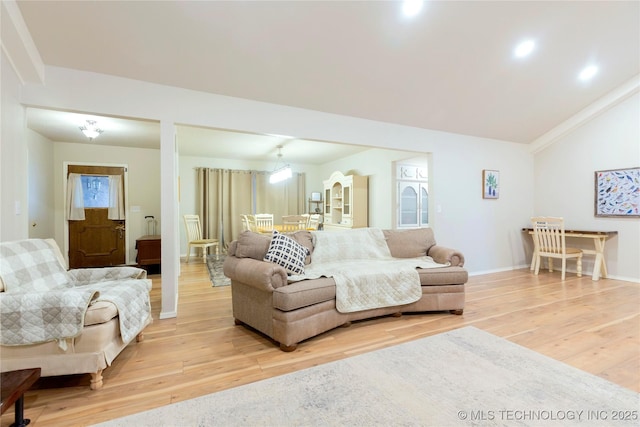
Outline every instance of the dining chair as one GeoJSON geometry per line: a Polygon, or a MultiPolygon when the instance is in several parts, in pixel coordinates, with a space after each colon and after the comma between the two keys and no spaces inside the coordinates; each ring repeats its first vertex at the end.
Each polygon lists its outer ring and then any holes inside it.
{"type": "Polygon", "coordinates": [[[306,227],[309,230],[318,230],[321,216],[320,214],[311,214],[309,217],[306,227]]]}
{"type": "Polygon", "coordinates": [[[581,249],[566,247],[564,219],[561,217],[532,217],[531,220],[533,224],[534,256],[534,274],[538,275],[542,257],[548,257],[549,272],[553,272],[553,259],[558,258],[562,260],[562,271],[561,280],[565,280],[566,272],[566,263],[567,259],[576,259],[577,265],[577,276],[582,277],[582,257],[583,253],[581,249]]]}
{"type": "Polygon", "coordinates": [[[215,247],[216,259],[219,258],[219,239],[204,239],[202,236],[202,229],[199,215],[195,214],[184,214],[184,221],[187,233],[187,249],[186,262],[188,263],[190,258],[191,248],[199,248],[202,252],[203,261],[206,263],[206,256],[209,247],[215,247]]]}
{"type": "Polygon", "coordinates": [[[274,218],[273,214],[255,214],[254,216],[256,229],[260,232],[271,232],[274,227],[274,218]]]}
{"type": "Polygon", "coordinates": [[[283,224],[286,228],[293,230],[305,230],[307,227],[308,217],[304,215],[286,215],[282,217],[283,224]],[[287,227],[286,226],[291,226],[287,227]]]}

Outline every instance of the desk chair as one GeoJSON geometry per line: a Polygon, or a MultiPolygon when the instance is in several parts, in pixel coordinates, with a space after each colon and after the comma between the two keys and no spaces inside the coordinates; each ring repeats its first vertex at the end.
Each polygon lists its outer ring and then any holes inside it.
{"type": "Polygon", "coordinates": [[[201,248],[203,260],[206,264],[206,255],[209,247],[215,247],[216,255],[217,260],[219,257],[219,239],[202,239],[202,230],[199,215],[187,214],[183,216],[187,233],[187,251],[186,262],[189,262],[191,250],[192,247],[201,248]]]}
{"type": "Polygon", "coordinates": [[[534,217],[531,219],[533,224],[534,256],[534,274],[538,275],[542,257],[548,257],[549,272],[553,272],[553,258],[558,258],[562,260],[562,271],[561,280],[565,280],[567,259],[576,259],[577,263],[577,276],[582,277],[582,250],[575,248],[567,248],[565,241],[565,230],[563,217],[534,217]]]}

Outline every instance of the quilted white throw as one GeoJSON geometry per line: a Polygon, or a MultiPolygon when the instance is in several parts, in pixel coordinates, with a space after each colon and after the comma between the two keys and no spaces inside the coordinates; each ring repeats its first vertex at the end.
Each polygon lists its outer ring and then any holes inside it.
{"type": "Polygon", "coordinates": [[[416,267],[425,268],[443,267],[447,265],[435,263],[430,257],[399,259],[391,256],[382,230],[373,228],[364,228],[340,232],[313,232],[314,246],[311,264],[305,267],[305,276],[290,276],[292,281],[322,277],[332,277],[336,283],[336,309],[342,313],[406,304],[417,301],[422,295],[419,276],[416,267]]]}

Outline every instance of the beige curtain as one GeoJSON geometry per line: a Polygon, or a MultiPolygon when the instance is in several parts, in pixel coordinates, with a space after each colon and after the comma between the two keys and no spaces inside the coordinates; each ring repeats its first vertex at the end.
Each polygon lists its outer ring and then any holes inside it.
{"type": "Polygon", "coordinates": [[[81,179],[81,174],[69,173],[67,184],[67,197],[66,216],[68,220],[85,220],[85,216],[82,184],[81,179]]]}
{"type": "Polygon", "coordinates": [[[218,238],[225,249],[231,241],[237,239],[242,229],[241,214],[273,213],[275,222],[280,223],[283,215],[303,214],[306,210],[305,198],[306,192],[305,173],[294,173],[292,179],[274,184],[269,183],[269,172],[200,168],[196,168],[197,174],[197,205],[202,225],[204,238],[218,238]]]}
{"type": "Polygon", "coordinates": [[[125,212],[124,205],[122,177],[119,175],[108,175],[109,185],[109,196],[108,219],[113,220],[125,220],[125,212]]]}
{"type": "Polygon", "coordinates": [[[250,171],[225,170],[221,169],[197,168],[197,182],[198,188],[197,195],[198,213],[201,219],[203,238],[216,238],[220,240],[222,247],[226,248],[231,241],[237,238],[242,228],[241,215],[251,213],[252,199],[252,177],[250,171]]]}
{"type": "Polygon", "coordinates": [[[254,213],[274,213],[274,223],[279,224],[282,220],[282,216],[287,215],[298,215],[306,212],[305,196],[306,192],[305,184],[306,180],[304,173],[294,173],[292,178],[278,183],[270,184],[269,179],[270,172],[254,172],[255,178],[255,198],[254,213]]]}

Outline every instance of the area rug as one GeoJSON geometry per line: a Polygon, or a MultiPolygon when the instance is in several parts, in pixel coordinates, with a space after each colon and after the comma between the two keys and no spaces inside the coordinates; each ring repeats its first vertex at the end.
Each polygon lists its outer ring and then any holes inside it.
{"type": "Polygon", "coordinates": [[[99,426],[412,426],[573,426],[636,425],[640,400],[639,394],[473,327],[460,329],[261,381],[103,423],[99,426]]]}
{"type": "Polygon", "coordinates": [[[225,254],[220,254],[216,260],[216,255],[207,255],[207,266],[209,273],[210,279],[213,287],[222,286],[229,286],[232,280],[225,276],[223,272],[223,265],[225,257],[225,254]]]}

